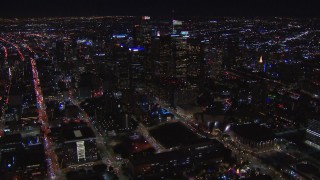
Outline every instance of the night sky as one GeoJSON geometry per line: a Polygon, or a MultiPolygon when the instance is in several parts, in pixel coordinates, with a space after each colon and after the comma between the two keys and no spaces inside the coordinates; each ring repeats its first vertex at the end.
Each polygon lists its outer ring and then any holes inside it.
{"type": "Polygon", "coordinates": [[[107,0],[1,0],[0,7],[0,17],[31,17],[54,16],[79,16],[102,15],[155,15],[166,16],[171,14],[173,8],[175,11],[176,15],[190,15],[195,16],[199,15],[220,16],[288,16],[303,17],[307,16],[314,17],[320,17],[320,0],[291,0],[293,1],[285,0],[209,0],[111,0],[113,1],[107,0]]]}

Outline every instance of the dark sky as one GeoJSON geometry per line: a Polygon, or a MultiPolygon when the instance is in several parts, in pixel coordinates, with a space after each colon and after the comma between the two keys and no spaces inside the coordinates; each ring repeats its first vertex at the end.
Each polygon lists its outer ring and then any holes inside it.
{"type": "Polygon", "coordinates": [[[175,9],[176,15],[196,15],[231,16],[294,16],[299,17],[304,16],[320,17],[320,0],[290,0],[219,0],[221,1],[213,0],[111,0],[113,1],[107,0],[0,0],[0,17],[31,17],[54,16],[78,16],[101,15],[170,15],[172,9],[175,9]]]}

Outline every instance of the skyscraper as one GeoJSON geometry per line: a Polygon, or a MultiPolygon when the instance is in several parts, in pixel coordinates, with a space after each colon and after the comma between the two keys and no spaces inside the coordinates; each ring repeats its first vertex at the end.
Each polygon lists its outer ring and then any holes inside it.
{"type": "Polygon", "coordinates": [[[56,60],[58,62],[63,62],[65,58],[65,46],[64,42],[60,40],[61,41],[57,41],[54,46],[55,46],[56,60]]]}
{"type": "Polygon", "coordinates": [[[130,47],[129,50],[129,57],[128,55],[129,61],[128,59],[129,65],[129,80],[130,88],[133,89],[138,87],[144,82],[145,74],[145,55],[144,48],[142,47],[130,47]]]}
{"type": "Polygon", "coordinates": [[[311,119],[308,121],[308,125],[306,131],[306,143],[309,145],[318,149],[320,149],[320,121],[317,119],[311,119]]]}
{"type": "Polygon", "coordinates": [[[120,89],[124,89],[129,87],[130,84],[129,83],[130,78],[129,75],[129,66],[130,66],[128,61],[130,55],[127,47],[125,47],[125,45],[116,44],[113,48],[113,62],[114,70],[115,70],[118,82],[118,86],[120,89]]]}
{"type": "Polygon", "coordinates": [[[168,77],[173,75],[174,73],[174,68],[173,51],[171,37],[170,35],[164,35],[166,36],[161,36],[154,39],[153,41],[153,45],[154,51],[153,50],[155,61],[155,75],[158,77],[168,77]]]}
{"type": "Polygon", "coordinates": [[[239,49],[239,44],[238,40],[234,37],[235,38],[229,38],[225,44],[224,46],[223,57],[223,64],[222,64],[224,68],[229,68],[233,65],[235,65],[236,59],[239,49]]]}

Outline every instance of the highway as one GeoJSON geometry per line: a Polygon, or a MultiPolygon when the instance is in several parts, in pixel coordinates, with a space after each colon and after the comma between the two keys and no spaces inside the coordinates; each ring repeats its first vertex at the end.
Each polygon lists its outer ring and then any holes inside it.
{"type": "MultiPolygon", "coordinates": [[[[5,102],[6,106],[9,102],[9,95],[12,82],[12,73],[14,73],[16,68],[14,67],[13,66],[11,71],[11,69],[7,71],[10,71],[11,75],[11,77],[9,73],[9,82],[7,82],[5,92],[6,93],[4,97],[1,98],[6,98],[5,102]]],[[[4,132],[3,133],[4,123],[5,107],[5,105],[3,105],[1,110],[2,112],[2,116],[0,120],[0,130],[1,136],[4,132]]],[[[8,51],[6,46],[2,44],[0,44],[4,52],[4,63],[3,61],[4,66],[6,65],[8,56],[8,51]]],[[[5,40],[4,42],[7,44],[8,44],[5,40]]],[[[17,64],[18,63],[15,63],[15,67],[17,64]]],[[[2,39],[1,37],[0,40],[2,39]]]]}
{"type": "Polygon", "coordinates": [[[18,54],[21,60],[24,61],[25,59],[25,58],[21,51],[20,52],[20,47],[19,49],[18,45],[15,44],[1,37],[0,36],[0,41],[2,41],[7,43],[16,48],[18,54]]]}
{"type": "Polygon", "coordinates": [[[7,61],[8,55],[8,52],[6,46],[5,46],[1,44],[0,45],[2,47],[4,55],[4,65],[7,61]]]}

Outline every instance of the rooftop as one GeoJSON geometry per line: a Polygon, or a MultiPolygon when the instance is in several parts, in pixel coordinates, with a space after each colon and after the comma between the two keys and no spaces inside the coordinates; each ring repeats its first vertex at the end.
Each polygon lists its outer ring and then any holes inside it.
{"type": "Polygon", "coordinates": [[[187,146],[199,143],[206,141],[206,139],[203,139],[199,137],[181,123],[179,122],[175,122],[177,123],[164,124],[154,129],[150,130],[150,134],[166,148],[170,148],[182,145],[183,146],[187,146]]]}
{"type": "Polygon", "coordinates": [[[244,125],[233,126],[232,129],[236,134],[244,138],[249,139],[255,141],[264,141],[271,140],[275,138],[275,136],[272,131],[272,130],[264,126],[262,126],[258,124],[242,124],[244,125]]]}
{"type": "Polygon", "coordinates": [[[66,143],[72,141],[76,141],[90,139],[95,139],[95,136],[93,131],[92,131],[90,127],[81,127],[83,128],[72,130],[68,129],[64,129],[62,134],[64,142],[66,143]]]}

